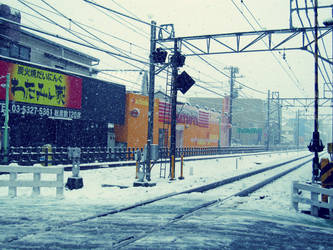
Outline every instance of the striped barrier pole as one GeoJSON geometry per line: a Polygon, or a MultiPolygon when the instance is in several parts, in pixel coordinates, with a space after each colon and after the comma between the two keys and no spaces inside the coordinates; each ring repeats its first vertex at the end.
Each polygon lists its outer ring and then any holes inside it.
{"type": "Polygon", "coordinates": [[[175,180],[175,157],[173,154],[171,157],[171,168],[170,179],[168,180],[175,180]]]}
{"type": "Polygon", "coordinates": [[[181,168],[180,177],[177,179],[182,180],[184,179],[183,172],[183,166],[184,160],[184,156],[182,153],[181,158],[181,168]]]}

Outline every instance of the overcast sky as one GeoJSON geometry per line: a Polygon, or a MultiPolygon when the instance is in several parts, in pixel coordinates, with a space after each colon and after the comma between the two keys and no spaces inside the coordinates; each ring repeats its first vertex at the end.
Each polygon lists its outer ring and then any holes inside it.
{"type": "MultiPolygon", "coordinates": [[[[289,0],[171,0],[167,1],[151,0],[102,0],[96,2],[106,7],[140,19],[150,23],[153,19],[158,25],[170,23],[174,24],[176,37],[183,36],[230,33],[253,30],[248,21],[258,30],[265,29],[284,29],[289,28],[289,0]],[[261,25],[259,29],[257,22],[261,25]]],[[[281,97],[313,97],[314,73],[314,60],[312,55],[303,51],[285,52],[285,60],[282,53],[275,52],[275,58],[271,52],[249,53],[208,56],[204,57],[215,69],[197,57],[187,58],[183,70],[190,74],[202,88],[194,87],[187,92],[186,96],[211,96],[218,97],[229,92],[229,79],[224,74],[229,74],[225,67],[234,66],[239,68],[239,82],[260,92],[256,92],[243,87],[240,93],[241,97],[253,97],[266,98],[267,90],[279,91],[281,97]],[[205,89],[213,90],[220,95],[210,94],[205,89]]],[[[128,55],[144,61],[148,61],[150,26],[123,17],[121,18],[113,13],[94,6],[81,0],[44,0],[66,16],[83,24],[88,25],[105,33],[97,32],[93,28],[84,27],[109,45],[83,37],[87,40],[92,41],[94,45],[118,53],[112,46],[125,50],[128,55]]],[[[78,40],[67,32],[53,24],[40,20],[45,18],[41,14],[66,27],[86,35],[90,35],[66,19],[47,11],[52,9],[40,0],[0,0],[0,3],[6,3],[22,11],[22,23],[78,40]],[[21,2],[28,4],[32,9],[26,6],[21,2]]],[[[120,69],[149,69],[147,65],[124,59],[128,64],[113,57],[93,50],[67,43],[65,44],[101,59],[99,68],[115,70],[120,69]]],[[[130,88],[140,89],[142,76],[137,72],[107,72],[113,76],[107,76],[115,82],[125,84],[130,88]]],[[[156,79],[156,89],[165,89],[165,85],[171,76],[162,72],[156,79]]],[[[325,40],[326,52],[332,58],[332,36],[328,35],[325,40]]],[[[319,10],[320,23],[331,15],[331,10],[327,11],[319,10]]],[[[295,12],[293,18],[295,27],[302,27],[295,12]]],[[[319,0],[319,5],[331,4],[331,0],[319,0]]],[[[305,15],[301,13],[305,26],[309,26],[305,15]]],[[[332,74],[330,66],[325,64],[330,78],[332,74]]],[[[299,0],[300,7],[304,6],[305,0],[299,0]]],[[[320,84],[327,80],[319,76],[320,84]]],[[[325,50],[320,42],[321,51],[325,55],[325,50]]],[[[308,14],[313,21],[313,11],[308,14]]],[[[312,6],[311,1],[307,0],[308,5],[312,6]]],[[[320,97],[324,93],[321,88],[320,97]]]]}

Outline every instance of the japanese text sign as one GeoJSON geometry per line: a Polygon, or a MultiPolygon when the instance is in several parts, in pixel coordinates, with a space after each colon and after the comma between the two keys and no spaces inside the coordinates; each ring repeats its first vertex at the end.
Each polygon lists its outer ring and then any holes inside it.
{"type": "MultiPolygon", "coordinates": [[[[1,61],[0,62],[0,76],[4,76],[8,73],[10,73],[10,85],[9,100],[14,101],[35,104],[76,109],[81,109],[82,83],[82,79],[76,77],[28,66],[1,61]]],[[[5,88],[0,88],[0,100],[5,100],[5,88]]]]}

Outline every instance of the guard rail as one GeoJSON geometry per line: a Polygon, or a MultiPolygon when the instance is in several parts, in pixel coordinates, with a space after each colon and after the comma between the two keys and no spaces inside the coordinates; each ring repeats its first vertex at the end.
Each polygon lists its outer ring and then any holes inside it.
{"type": "MultiPolygon", "coordinates": [[[[45,166],[63,164],[70,164],[71,162],[68,156],[68,147],[51,147],[47,149],[40,147],[10,147],[7,157],[8,161],[2,164],[17,163],[22,166],[30,166],[38,163],[45,166]]],[[[135,152],[138,150],[143,151],[143,148],[118,148],[96,147],[81,147],[81,152],[80,163],[106,162],[119,161],[127,161],[135,159],[135,152]]],[[[182,155],[185,157],[193,156],[216,155],[239,153],[251,153],[267,151],[265,146],[245,146],[241,147],[218,147],[196,148],[176,148],[176,157],[180,157],[182,155]]],[[[161,159],[169,159],[169,148],[161,147],[163,148],[159,148],[159,154],[161,159]]],[[[270,150],[290,150],[296,148],[290,147],[275,147],[270,150]]],[[[4,152],[0,151],[0,155],[4,156],[4,152]]]]}

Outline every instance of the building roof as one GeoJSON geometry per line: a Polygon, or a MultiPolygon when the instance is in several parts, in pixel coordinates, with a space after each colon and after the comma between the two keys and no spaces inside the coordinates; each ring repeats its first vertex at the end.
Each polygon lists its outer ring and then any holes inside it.
{"type": "Polygon", "coordinates": [[[101,60],[97,58],[89,55],[85,53],[83,53],[61,44],[42,37],[40,36],[23,29],[21,29],[21,33],[22,33],[28,36],[32,37],[36,39],[38,39],[44,42],[58,47],[63,48],[71,52],[80,56],[85,57],[91,60],[91,61],[98,62],[101,60]]]}
{"type": "Polygon", "coordinates": [[[197,105],[201,108],[205,108],[212,109],[218,112],[222,112],[223,100],[223,98],[214,98],[196,97],[191,97],[187,99],[189,101],[191,105],[197,105]]]}

